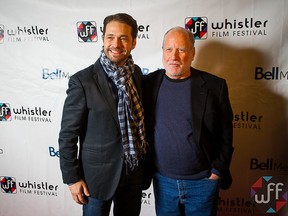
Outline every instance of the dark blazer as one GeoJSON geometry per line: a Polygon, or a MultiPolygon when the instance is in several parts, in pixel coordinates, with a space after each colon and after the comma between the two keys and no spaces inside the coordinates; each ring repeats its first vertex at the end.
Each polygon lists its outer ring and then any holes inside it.
{"type": "MultiPolygon", "coordinates": [[[[83,178],[88,186],[91,196],[98,199],[105,200],[110,199],[116,190],[119,181],[123,163],[123,149],[117,111],[117,101],[113,98],[111,89],[108,82],[107,76],[102,67],[98,58],[95,64],[88,67],[78,72],[72,76],[69,81],[69,87],[67,91],[67,97],[64,104],[61,128],[59,135],[60,166],[64,183],[68,184],[76,182],[83,178]],[[79,139],[79,149],[76,147],[79,139]]],[[[141,99],[142,91],[142,74],[140,68],[135,65],[135,70],[133,74],[133,79],[141,99]]]]}
{"type": "MultiPolygon", "coordinates": [[[[233,115],[228,95],[228,88],[225,80],[214,75],[195,69],[191,67],[192,85],[192,104],[193,132],[195,140],[200,146],[211,165],[211,169],[214,168],[222,173],[223,177],[221,181],[221,188],[226,189],[230,187],[232,180],[229,169],[233,151],[234,149],[232,145],[233,137],[233,126],[232,128],[233,115]]],[[[150,145],[150,156],[153,155],[153,149],[155,114],[155,107],[159,90],[165,71],[162,69],[144,76],[143,81],[143,87],[144,103],[147,140],[150,145]]]]}

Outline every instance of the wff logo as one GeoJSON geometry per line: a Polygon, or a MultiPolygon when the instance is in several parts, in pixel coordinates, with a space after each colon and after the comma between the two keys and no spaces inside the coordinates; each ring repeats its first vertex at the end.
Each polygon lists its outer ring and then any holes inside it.
{"type": "Polygon", "coordinates": [[[0,24],[0,44],[4,42],[4,25],[0,24]]]}
{"type": "Polygon", "coordinates": [[[207,17],[187,17],[185,20],[185,28],[193,33],[195,39],[207,39],[207,31],[208,21],[207,17]]]}
{"type": "Polygon", "coordinates": [[[254,197],[256,203],[261,204],[269,204],[269,206],[271,206],[272,203],[275,207],[276,208],[270,207],[268,207],[268,210],[266,210],[266,213],[277,213],[281,209],[287,204],[288,192],[283,191],[284,184],[280,182],[277,183],[271,182],[272,176],[262,176],[252,185],[251,190],[251,197],[254,197]]]}
{"type": "Polygon", "coordinates": [[[10,105],[7,103],[0,103],[0,121],[11,121],[11,112],[10,105]]]}
{"type": "Polygon", "coordinates": [[[5,193],[9,193],[14,194],[16,193],[16,179],[12,177],[5,176],[1,176],[0,178],[1,186],[1,191],[5,193]]]}
{"type": "Polygon", "coordinates": [[[77,22],[77,28],[78,38],[79,42],[96,42],[98,38],[97,37],[97,33],[96,22],[92,21],[86,21],[84,22],[77,22]]]}

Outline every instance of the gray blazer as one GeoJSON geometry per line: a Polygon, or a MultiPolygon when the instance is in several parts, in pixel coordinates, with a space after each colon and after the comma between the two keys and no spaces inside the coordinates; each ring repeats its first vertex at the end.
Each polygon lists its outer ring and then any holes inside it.
{"type": "MultiPolygon", "coordinates": [[[[69,87],[67,91],[67,97],[64,104],[59,140],[60,166],[64,183],[68,184],[76,182],[83,178],[88,186],[91,196],[98,199],[106,200],[112,197],[118,185],[123,164],[123,149],[117,111],[117,101],[113,98],[111,89],[108,83],[107,76],[102,67],[98,58],[95,64],[88,67],[78,72],[72,76],[69,81],[69,87]]],[[[135,70],[133,74],[133,79],[139,94],[141,98],[142,93],[141,78],[142,74],[139,67],[135,64],[135,70]]]]}

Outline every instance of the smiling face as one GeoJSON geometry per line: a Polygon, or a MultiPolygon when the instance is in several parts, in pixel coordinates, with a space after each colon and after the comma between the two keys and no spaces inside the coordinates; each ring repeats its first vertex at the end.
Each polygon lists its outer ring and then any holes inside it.
{"type": "Polygon", "coordinates": [[[188,33],[183,29],[179,28],[175,28],[168,32],[164,38],[163,47],[163,54],[162,58],[163,64],[165,68],[167,76],[172,79],[182,79],[186,78],[190,76],[190,67],[195,55],[195,49],[190,40],[188,33]]]}
{"type": "Polygon", "coordinates": [[[124,65],[128,57],[133,49],[135,48],[136,44],[136,39],[133,40],[133,38],[131,34],[132,30],[132,29],[129,25],[116,21],[112,21],[107,24],[105,33],[103,36],[104,51],[107,57],[118,66],[120,66],[124,65]]]}

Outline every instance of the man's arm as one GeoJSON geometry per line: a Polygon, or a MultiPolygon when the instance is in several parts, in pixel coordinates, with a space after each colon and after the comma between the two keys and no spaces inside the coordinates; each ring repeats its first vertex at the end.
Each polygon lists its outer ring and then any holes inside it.
{"type": "Polygon", "coordinates": [[[62,172],[63,182],[69,185],[70,190],[73,198],[77,203],[82,204],[86,202],[83,195],[89,196],[89,192],[85,182],[82,180],[81,171],[81,167],[79,167],[78,150],[78,142],[81,131],[83,127],[85,112],[86,114],[86,102],[84,92],[80,80],[76,76],[72,76],[69,81],[69,87],[67,91],[67,97],[65,101],[63,109],[63,113],[61,125],[61,129],[59,135],[59,143],[60,163],[60,167],[62,172]]]}

